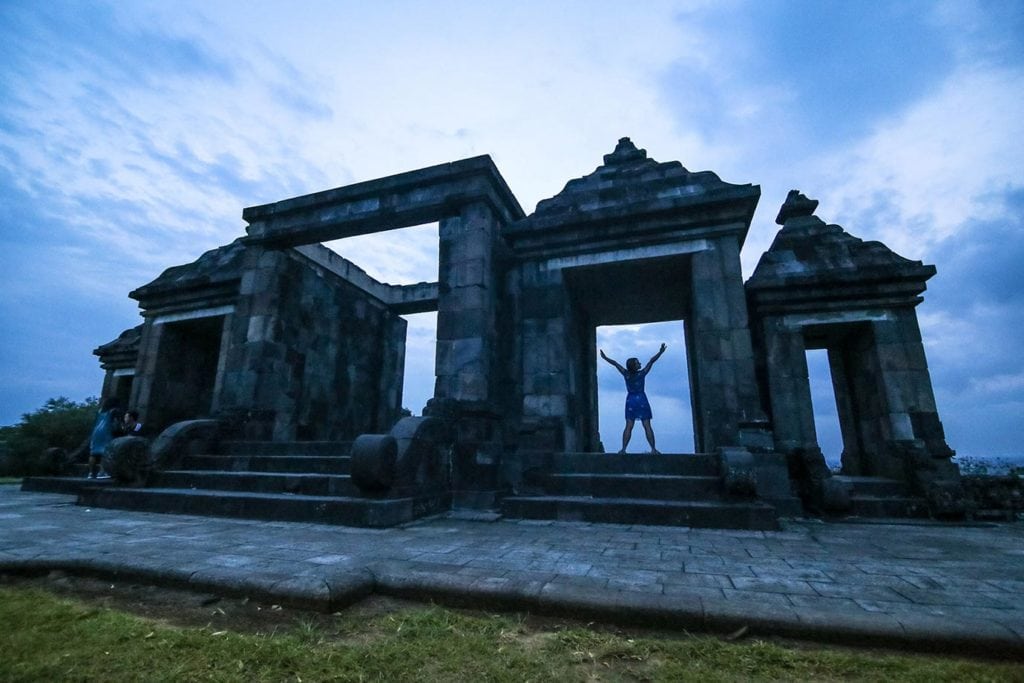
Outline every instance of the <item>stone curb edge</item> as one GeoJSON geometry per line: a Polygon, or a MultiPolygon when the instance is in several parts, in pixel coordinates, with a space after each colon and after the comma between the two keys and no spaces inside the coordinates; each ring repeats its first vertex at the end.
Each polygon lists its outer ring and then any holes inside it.
{"type": "Polygon", "coordinates": [[[437,603],[453,607],[512,611],[649,628],[680,629],[697,633],[730,634],[745,628],[744,637],[783,637],[830,644],[881,647],[890,649],[1024,661],[1024,639],[996,622],[919,616],[896,617],[883,613],[845,614],[835,611],[763,606],[739,601],[694,596],[668,606],[663,595],[615,592],[553,584],[542,580],[492,579],[410,570],[386,564],[326,571],[322,576],[283,574],[248,575],[243,569],[212,567],[199,571],[161,566],[128,566],[95,558],[50,560],[8,560],[0,562],[0,573],[34,574],[58,571],[113,580],[124,580],[251,599],[321,612],[336,612],[372,594],[437,603]]]}

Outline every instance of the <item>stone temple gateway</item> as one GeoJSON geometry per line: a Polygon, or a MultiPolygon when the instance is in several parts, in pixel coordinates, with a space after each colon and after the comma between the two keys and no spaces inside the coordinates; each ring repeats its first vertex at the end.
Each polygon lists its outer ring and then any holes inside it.
{"type": "Polygon", "coordinates": [[[758,185],[725,183],[712,172],[690,172],[678,162],[658,163],[624,137],[598,168],[525,214],[489,156],[476,157],[245,209],[246,235],[131,292],[146,322],[96,350],[107,375],[102,392],[139,409],[150,426],[163,430],[134,484],[84,490],[82,501],[94,505],[384,526],[455,507],[520,517],[775,529],[778,517],[801,514],[948,515],[959,512],[960,479],[938,417],[915,311],[935,267],[902,258],[878,242],[864,242],[814,216],[818,203],[793,190],[777,214],[781,230],[747,282],[742,279],[740,256],[761,193],[758,185]],[[620,456],[603,453],[597,425],[597,326],[683,320],[695,435],[694,454],[620,456]],[[438,281],[404,286],[378,282],[322,242],[438,222],[438,281]],[[403,314],[437,311],[434,395],[420,417],[402,416],[406,324],[403,314]],[[815,434],[806,357],[808,349],[827,349],[844,443],[841,475],[828,471],[815,434]]]}

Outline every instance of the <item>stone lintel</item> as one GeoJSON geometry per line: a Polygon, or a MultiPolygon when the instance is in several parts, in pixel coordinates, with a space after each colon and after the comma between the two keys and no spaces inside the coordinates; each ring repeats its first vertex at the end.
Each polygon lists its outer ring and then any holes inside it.
{"type": "Polygon", "coordinates": [[[755,301],[756,315],[760,317],[770,316],[779,316],[789,314],[812,314],[821,312],[836,313],[861,310],[869,306],[873,309],[885,309],[893,311],[912,309],[923,301],[923,297],[859,297],[853,300],[838,298],[829,300],[809,299],[800,299],[788,301],[782,297],[767,299],[757,297],[755,301]]]}
{"type": "Polygon", "coordinates": [[[461,206],[480,201],[488,203],[505,222],[521,219],[524,213],[489,156],[484,155],[293,198],[266,205],[245,208],[242,218],[249,223],[247,242],[286,246],[318,242],[412,226],[435,221],[457,214],[461,206]]]}
{"type": "Polygon", "coordinates": [[[699,239],[681,243],[659,244],[636,247],[630,247],[609,251],[585,253],[549,259],[540,263],[541,270],[550,270],[613,263],[619,263],[623,261],[633,261],[694,253],[712,249],[711,244],[706,239],[699,239]]]}
{"type": "Polygon", "coordinates": [[[530,253],[572,250],[582,243],[593,245],[650,242],[655,243],[673,240],[689,240],[717,237],[730,234],[736,235],[741,246],[745,239],[759,195],[759,187],[752,196],[732,197],[715,202],[695,204],[679,200],[663,199],[648,205],[644,211],[637,211],[635,207],[612,207],[578,216],[531,217],[502,228],[502,235],[517,253],[525,255],[530,253]]]}
{"type": "Polygon", "coordinates": [[[198,282],[175,289],[147,289],[144,296],[136,297],[144,318],[151,319],[162,316],[233,305],[237,302],[242,278],[238,278],[229,281],[203,284],[198,282]]]}
{"type": "Polygon", "coordinates": [[[235,305],[227,305],[174,313],[162,314],[152,317],[153,324],[162,324],[196,319],[210,317],[221,316],[233,313],[235,309],[235,305]]]}
{"type": "Polygon", "coordinates": [[[795,313],[782,316],[782,322],[785,327],[791,329],[799,329],[810,326],[819,325],[840,324],[885,321],[892,321],[896,319],[889,311],[852,310],[813,314],[809,313],[805,314],[795,313]]]}

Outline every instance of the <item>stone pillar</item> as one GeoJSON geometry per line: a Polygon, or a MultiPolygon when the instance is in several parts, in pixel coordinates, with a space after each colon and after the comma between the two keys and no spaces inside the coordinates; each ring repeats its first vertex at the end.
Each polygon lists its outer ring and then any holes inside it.
{"type": "Polygon", "coordinates": [[[378,390],[381,399],[378,403],[376,421],[380,425],[390,425],[401,411],[403,400],[403,385],[406,353],[407,321],[399,316],[394,316],[386,321],[385,337],[387,341],[384,352],[378,390]]]}
{"type": "Polygon", "coordinates": [[[281,323],[280,316],[282,290],[280,280],[287,258],[283,251],[250,246],[245,255],[245,264],[235,313],[230,332],[230,342],[225,358],[222,387],[217,406],[221,415],[235,418],[240,422],[241,438],[256,440],[290,440],[296,437],[278,417],[283,414],[292,415],[296,398],[286,380],[287,373],[283,372],[287,348],[279,339],[281,323]]]}
{"type": "Polygon", "coordinates": [[[769,397],[772,410],[772,421],[776,450],[783,453],[789,453],[798,449],[809,450],[818,449],[805,347],[802,330],[788,328],[781,317],[771,316],[764,320],[764,335],[769,397]]]}
{"type": "Polygon", "coordinates": [[[214,389],[211,404],[211,413],[215,414],[220,411],[221,397],[221,393],[224,388],[224,377],[230,346],[230,336],[234,327],[234,321],[235,313],[225,314],[221,329],[221,342],[217,364],[217,370],[214,389]]]}
{"type": "Polygon", "coordinates": [[[569,352],[569,337],[575,334],[575,321],[568,311],[563,271],[555,268],[549,269],[539,262],[524,262],[519,268],[521,279],[521,290],[519,294],[519,353],[522,388],[520,448],[524,450],[545,450],[560,451],[576,448],[575,440],[567,438],[570,423],[569,406],[570,381],[569,352]]]}
{"type": "Polygon", "coordinates": [[[136,367],[136,376],[133,383],[130,401],[131,405],[140,411],[142,418],[150,429],[162,429],[161,420],[157,407],[151,404],[151,400],[155,375],[158,363],[158,353],[162,326],[153,324],[152,319],[147,319],[143,326],[140,338],[138,361],[136,367]]]}
{"type": "Polygon", "coordinates": [[[495,502],[503,439],[501,425],[503,401],[498,359],[499,344],[497,326],[501,274],[497,265],[500,222],[490,205],[480,202],[462,206],[458,214],[441,220],[439,224],[439,287],[434,397],[424,414],[452,420],[455,434],[452,481],[455,507],[492,508],[495,502]]]}
{"type": "Polygon", "coordinates": [[[879,465],[885,471],[883,476],[898,478],[905,476],[905,463],[894,461],[893,453],[901,452],[896,443],[920,440],[929,456],[938,459],[949,459],[954,454],[946,443],[944,433],[938,414],[915,311],[910,307],[891,310],[889,319],[872,322],[873,343],[871,348],[877,380],[877,400],[880,404],[878,412],[880,421],[878,432],[879,448],[882,454],[879,465]]]}
{"type": "Polygon", "coordinates": [[[739,424],[763,419],[758,396],[751,339],[737,242],[735,237],[725,237],[715,241],[711,249],[694,253],[692,263],[690,335],[694,386],[693,399],[699,413],[695,411],[696,430],[699,435],[699,451],[710,452],[721,446],[740,444],[739,424]]]}
{"type": "Polygon", "coordinates": [[[485,202],[463,206],[458,215],[441,220],[439,224],[439,297],[438,302],[435,398],[471,404],[485,404],[493,400],[495,388],[490,383],[496,347],[496,313],[499,283],[494,261],[499,224],[491,208],[485,202]]]}

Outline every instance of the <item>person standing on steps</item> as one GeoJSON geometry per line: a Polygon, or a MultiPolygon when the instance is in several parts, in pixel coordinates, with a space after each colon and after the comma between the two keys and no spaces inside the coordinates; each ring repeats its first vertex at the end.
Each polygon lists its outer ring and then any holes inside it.
{"type": "Polygon", "coordinates": [[[104,472],[101,465],[103,453],[112,439],[120,435],[122,416],[119,402],[117,398],[108,398],[104,402],[102,407],[96,418],[90,438],[89,449],[89,468],[88,479],[110,479],[109,475],[104,472]]]}
{"type": "Polygon", "coordinates": [[[624,454],[630,440],[635,421],[640,420],[644,428],[645,434],[650,447],[651,454],[658,454],[655,444],[655,436],[651,426],[652,412],[648,399],[645,393],[645,378],[655,362],[660,358],[667,348],[666,344],[662,343],[660,349],[648,362],[642,369],[638,358],[633,357],[628,359],[625,368],[617,362],[606,355],[603,350],[599,350],[601,358],[616,368],[624,378],[627,391],[625,406],[625,426],[622,437],[622,447],[618,454],[624,454]]]}

